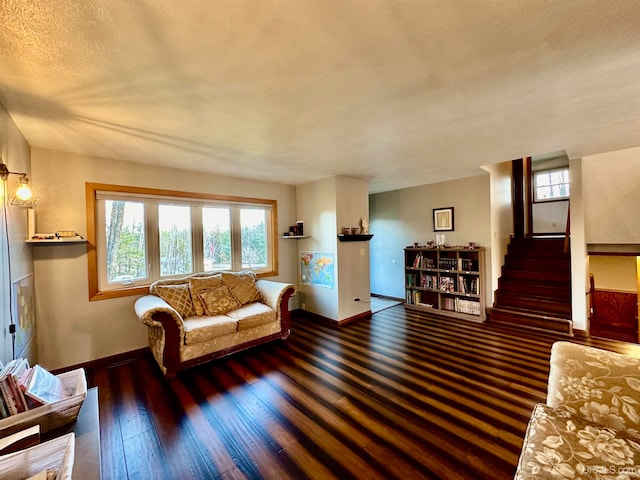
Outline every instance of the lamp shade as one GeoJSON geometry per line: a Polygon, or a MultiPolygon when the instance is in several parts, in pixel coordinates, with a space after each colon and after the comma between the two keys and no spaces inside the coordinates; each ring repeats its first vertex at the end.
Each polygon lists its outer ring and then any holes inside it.
{"type": "Polygon", "coordinates": [[[9,200],[12,205],[27,207],[33,207],[37,205],[39,201],[39,196],[29,181],[26,175],[21,175],[19,181],[13,188],[9,194],[9,200]]]}

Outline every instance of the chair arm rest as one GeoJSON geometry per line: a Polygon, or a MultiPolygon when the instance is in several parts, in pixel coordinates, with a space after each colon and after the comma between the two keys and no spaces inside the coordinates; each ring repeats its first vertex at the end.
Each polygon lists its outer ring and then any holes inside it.
{"type": "Polygon", "coordinates": [[[256,286],[262,297],[265,304],[277,311],[278,313],[283,296],[288,289],[294,289],[290,294],[295,294],[295,285],[281,282],[265,280],[257,280],[256,286]]]}

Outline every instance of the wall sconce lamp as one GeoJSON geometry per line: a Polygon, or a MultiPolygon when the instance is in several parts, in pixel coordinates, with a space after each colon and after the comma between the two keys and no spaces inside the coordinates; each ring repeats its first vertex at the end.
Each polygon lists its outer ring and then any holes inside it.
{"type": "Polygon", "coordinates": [[[9,200],[12,205],[27,207],[35,207],[39,201],[39,197],[33,187],[30,183],[26,173],[22,172],[10,172],[5,163],[0,163],[0,178],[6,182],[10,173],[11,174],[20,175],[20,178],[18,182],[9,193],[9,200]]]}

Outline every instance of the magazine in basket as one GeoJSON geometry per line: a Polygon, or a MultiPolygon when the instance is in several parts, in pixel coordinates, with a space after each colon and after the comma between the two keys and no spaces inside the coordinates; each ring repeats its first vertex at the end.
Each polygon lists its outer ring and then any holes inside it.
{"type": "Polygon", "coordinates": [[[84,369],[81,368],[57,375],[62,385],[64,393],[64,398],[7,417],[0,420],[0,438],[37,424],[40,425],[41,434],[63,426],[76,420],[87,393],[87,383],[84,369]]]}

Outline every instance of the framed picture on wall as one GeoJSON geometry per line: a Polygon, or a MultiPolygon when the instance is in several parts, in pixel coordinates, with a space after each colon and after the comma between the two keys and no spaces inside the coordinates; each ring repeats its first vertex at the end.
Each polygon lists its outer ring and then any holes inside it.
{"type": "Polygon", "coordinates": [[[433,209],[433,219],[434,231],[454,231],[454,207],[449,207],[447,208],[443,208],[433,209]]]}

